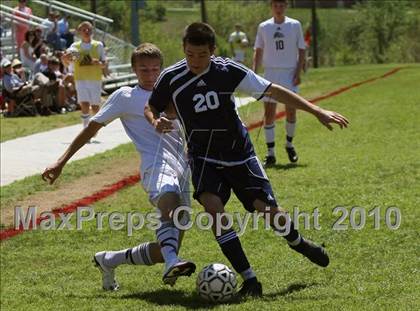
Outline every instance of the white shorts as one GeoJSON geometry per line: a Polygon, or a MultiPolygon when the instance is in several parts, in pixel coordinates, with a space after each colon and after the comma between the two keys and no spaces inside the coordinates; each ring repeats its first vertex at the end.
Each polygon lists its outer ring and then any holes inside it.
{"type": "Polygon", "coordinates": [[[185,170],[182,175],[168,165],[161,164],[150,168],[143,172],[141,172],[141,184],[145,191],[148,193],[150,202],[153,206],[157,207],[159,200],[164,193],[173,192],[180,194],[180,202],[182,206],[191,206],[189,181],[190,179],[190,171],[188,167],[185,170]]]}
{"type": "MultiPolygon", "coordinates": [[[[280,85],[296,93],[298,92],[298,86],[293,85],[293,81],[295,72],[295,68],[291,69],[270,68],[266,68],[264,72],[264,78],[273,83],[276,84],[280,85]]],[[[264,97],[263,100],[265,102],[271,102],[275,103],[278,102],[269,97],[264,97]]]]}
{"type": "Polygon", "coordinates": [[[76,90],[77,94],[78,102],[88,102],[92,105],[101,105],[101,98],[102,82],[100,81],[87,81],[79,80],[81,81],[76,80],[75,83],[76,90]]]}
{"type": "Polygon", "coordinates": [[[238,50],[234,51],[234,53],[233,60],[239,62],[244,62],[245,58],[245,52],[243,51],[238,50]]]}

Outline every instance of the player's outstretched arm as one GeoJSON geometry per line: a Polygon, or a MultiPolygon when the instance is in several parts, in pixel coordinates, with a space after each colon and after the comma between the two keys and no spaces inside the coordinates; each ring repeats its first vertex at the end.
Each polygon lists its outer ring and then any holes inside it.
{"type": "Polygon", "coordinates": [[[341,129],[348,126],[349,122],[346,118],[337,112],[325,110],[313,104],[306,100],[302,97],[283,87],[275,84],[272,84],[264,94],[271,97],[280,102],[284,103],[284,104],[310,113],[317,117],[320,122],[330,130],[334,129],[330,123],[335,123],[339,125],[341,129]]]}
{"type": "Polygon", "coordinates": [[[42,179],[50,184],[53,184],[55,180],[59,177],[63,168],[69,159],[82,147],[92,138],[103,125],[94,121],[91,121],[88,126],[81,131],[72,142],[70,145],[60,158],[53,164],[47,167],[42,174],[42,179]]]}
{"type": "Polygon", "coordinates": [[[157,132],[162,133],[171,132],[174,128],[171,120],[170,120],[165,117],[161,117],[159,112],[152,106],[148,104],[145,105],[144,113],[145,117],[150,124],[155,128],[157,132]]]}

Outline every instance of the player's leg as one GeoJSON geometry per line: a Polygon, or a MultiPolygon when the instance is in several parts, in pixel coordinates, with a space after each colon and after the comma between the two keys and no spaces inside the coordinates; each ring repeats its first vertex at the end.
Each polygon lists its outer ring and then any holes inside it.
{"type": "Polygon", "coordinates": [[[102,251],[95,254],[93,260],[96,265],[100,270],[102,274],[102,285],[104,290],[109,290],[114,291],[120,289],[115,277],[115,268],[122,264],[137,265],[151,265],[162,262],[164,261],[160,253],[160,247],[158,243],[154,242],[146,242],[132,248],[115,251],[102,251]]]}
{"type": "Polygon", "coordinates": [[[92,103],[91,108],[91,112],[92,116],[96,114],[100,109],[100,105],[95,104],[94,106],[92,103]]]}
{"type": "MultiPolygon", "coordinates": [[[[264,127],[265,137],[267,148],[267,154],[264,161],[264,166],[267,167],[273,166],[276,162],[275,151],[275,122],[276,118],[277,102],[273,99],[269,97],[263,97],[264,105],[264,127]]],[[[278,83],[278,70],[266,68],[264,73],[264,77],[268,80],[274,83],[278,83]]]]}
{"type": "Polygon", "coordinates": [[[298,156],[294,147],[293,143],[293,139],[295,135],[296,123],[296,109],[292,107],[286,106],[286,120],[285,124],[286,132],[286,139],[285,148],[289,158],[290,162],[294,163],[298,161],[298,156]]]}
{"type": "Polygon", "coordinates": [[[180,229],[176,227],[172,215],[176,208],[180,206],[180,197],[179,192],[166,192],[160,196],[158,201],[157,206],[161,214],[161,226],[156,231],[157,240],[160,246],[160,250],[165,263],[165,267],[163,275],[163,282],[166,284],[174,285],[177,278],[181,276],[190,276],[195,271],[196,267],[194,263],[190,261],[182,260],[178,257],[178,253],[180,244],[180,229]]]}
{"type": "Polygon", "coordinates": [[[101,97],[102,85],[101,81],[89,81],[86,87],[89,94],[89,99],[91,111],[91,116],[93,116],[100,110],[101,104],[101,97]]]}
{"type": "Polygon", "coordinates": [[[294,224],[289,215],[285,210],[276,206],[268,206],[267,203],[259,199],[256,199],[253,204],[256,210],[261,213],[270,215],[270,225],[272,226],[273,230],[277,232],[287,240],[289,247],[305,256],[314,263],[322,267],[327,267],[329,263],[329,257],[326,251],[322,246],[318,245],[302,236],[295,227],[294,224]]]}
{"type": "Polygon", "coordinates": [[[91,98],[88,85],[86,85],[86,81],[80,81],[76,80],[75,82],[75,86],[77,95],[77,98],[81,108],[81,116],[82,122],[84,129],[89,124],[90,118],[90,106],[91,98]]]}
{"type": "MultiPolygon", "coordinates": [[[[161,251],[165,264],[163,275],[163,280],[165,284],[175,285],[174,284],[178,276],[190,276],[195,270],[195,264],[190,261],[181,260],[178,256],[180,237],[180,231],[172,217],[175,213],[176,208],[191,202],[185,198],[182,177],[178,170],[173,168],[170,163],[162,158],[159,162],[157,158],[154,166],[142,173],[142,186],[149,195],[150,202],[159,209],[161,225],[156,231],[157,241],[161,247],[161,251]]],[[[185,213],[181,218],[189,217],[189,213],[185,213]]]]}
{"type": "Polygon", "coordinates": [[[264,103],[264,127],[265,137],[267,149],[267,154],[265,159],[264,164],[267,167],[274,165],[276,163],[275,152],[275,119],[276,113],[277,103],[272,100],[271,101],[267,99],[264,103]]]}
{"type": "MultiPolygon", "coordinates": [[[[99,269],[101,270],[103,282],[103,289],[108,290],[118,290],[119,286],[115,278],[115,268],[123,264],[134,265],[144,265],[148,266],[160,263],[164,263],[164,261],[159,243],[155,242],[145,242],[132,248],[115,251],[104,251],[96,253],[94,257],[94,262],[99,269]]],[[[179,249],[183,239],[184,231],[181,231],[179,237],[179,249]]]]}
{"type": "Polygon", "coordinates": [[[81,117],[83,126],[85,129],[88,125],[90,120],[90,110],[89,112],[90,106],[89,102],[84,101],[80,101],[82,102],[79,102],[81,109],[81,117]]]}
{"type": "MultiPolygon", "coordinates": [[[[107,290],[114,290],[118,289],[118,284],[115,279],[115,268],[122,264],[143,265],[151,265],[165,262],[159,241],[157,242],[149,242],[143,243],[135,247],[118,251],[105,251],[95,254],[94,261],[102,273],[103,279],[103,288],[107,290]]],[[[148,194],[151,204],[163,210],[163,220],[170,219],[171,206],[177,206],[181,203],[190,206],[189,193],[182,193],[183,188],[188,187],[188,183],[184,183],[180,186],[175,178],[170,180],[167,178],[173,176],[172,171],[167,175],[162,176],[163,168],[156,166],[152,169],[143,173],[141,181],[143,187],[148,194]],[[172,190],[175,192],[166,192],[162,189],[172,190]],[[176,192],[181,189],[181,194],[176,192]]],[[[180,231],[177,236],[178,240],[177,251],[178,252],[184,235],[184,231],[180,231]]],[[[172,277],[168,283],[174,285],[177,277],[172,277]]],[[[188,221],[188,213],[181,216],[183,221],[188,221]]],[[[165,166],[167,171],[170,172],[170,167],[165,166]]]]}
{"type": "MultiPolygon", "coordinates": [[[[204,161],[200,159],[194,159],[191,164],[192,172],[192,179],[194,187],[194,198],[198,200],[205,209],[206,212],[213,216],[213,232],[221,250],[237,273],[241,275],[244,280],[244,284],[243,288],[247,289],[241,293],[249,295],[260,296],[262,292],[261,284],[258,282],[254,272],[251,267],[242,247],[239,238],[234,229],[222,230],[218,231],[216,225],[216,214],[224,212],[224,206],[230,198],[230,186],[227,184],[222,172],[225,168],[204,161]]],[[[227,225],[227,220],[224,216],[221,220],[223,225],[227,225]]]]}
{"type": "MultiPolygon", "coordinates": [[[[223,253],[237,273],[240,274],[244,281],[241,289],[238,294],[243,297],[246,296],[262,296],[262,285],[257,279],[256,275],[249,263],[241,244],[240,240],[234,229],[220,230],[220,234],[217,234],[216,219],[217,214],[221,214],[224,213],[224,205],[221,199],[218,195],[209,192],[205,192],[200,195],[199,201],[204,207],[206,212],[212,216],[213,222],[212,231],[223,253]]],[[[229,223],[226,217],[222,217],[221,222],[224,227],[229,223]]]]}
{"type": "Polygon", "coordinates": [[[229,175],[232,179],[233,189],[238,198],[249,212],[257,211],[264,214],[269,214],[270,224],[273,228],[277,232],[286,239],[291,248],[301,253],[317,264],[324,267],[328,265],[329,259],[325,250],[321,247],[314,244],[308,240],[302,238],[300,234],[296,229],[293,222],[290,218],[286,211],[278,207],[276,200],[267,176],[262,166],[257,158],[253,158],[243,165],[231,168],[231,172],[229,175]]]}
{"type": "MultiPolygon", "coordinates": [[[[296,125],[296,109],[292,107],[286,106],[286,117],[285,126],[286,134],[285,149],[288,155],[289,161],[293,163],[298,162],[298,156],[296,152],[295,148],[293,144],[293,138],[295,137],[296,125]]],[[[283,86],[296,93],[298,92],[298,86],[294,85],[295,70],[286,70],[281,72],[279,76],[280,81],[283,86]]]]}

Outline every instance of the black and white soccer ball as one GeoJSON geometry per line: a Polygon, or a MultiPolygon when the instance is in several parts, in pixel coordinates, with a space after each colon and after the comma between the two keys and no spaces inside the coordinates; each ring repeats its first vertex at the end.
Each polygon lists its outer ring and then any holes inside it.
{"type": "Polygon", "coordinates": [[[215,302],[226,302],[234,296],[236,292],[237,282],[235,273],[228,267],[226,265],[218,263],[214,263],[207,266],[198,274],[197,281],[197,290],[199,295],[203,298],[208,301],[215,302]]]}

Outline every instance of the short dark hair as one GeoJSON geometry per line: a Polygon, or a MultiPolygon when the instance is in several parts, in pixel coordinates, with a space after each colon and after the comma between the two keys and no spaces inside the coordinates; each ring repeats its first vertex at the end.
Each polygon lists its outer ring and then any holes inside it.
{"type": "Polygon", "coordinates": [[[131,64],[133,68],[138,59],[147,57],[148,58],[156,58],[160,60],[161,67],[163,64],[163,56],[161,50],[155,45],[151,43],[141,43],[132,53],[131,58],[131,64]]]}
{"type": "Polygon", "coordinates": [[[55,56],[52,56],[48,58],[48,63],[51,64],[60,64],[60,63],[59,59],[55,56]]]}
{"type": "Polygon", "coordinates": [[[216,44],[215,33],[214,29],[209,25],[205,23],[199,22],[195,22],[186,27],[184,33],[183,38],[183,42],[184,46],[187,43],[194,45],[207,45],[211,48],[214,48],[216,44]]]}
{"type": "Polygon", "coordinates": [[[273,4],[275,2],[280,2],[288,4],[288,0],[270,0],[270,4],[273,4]]]}

